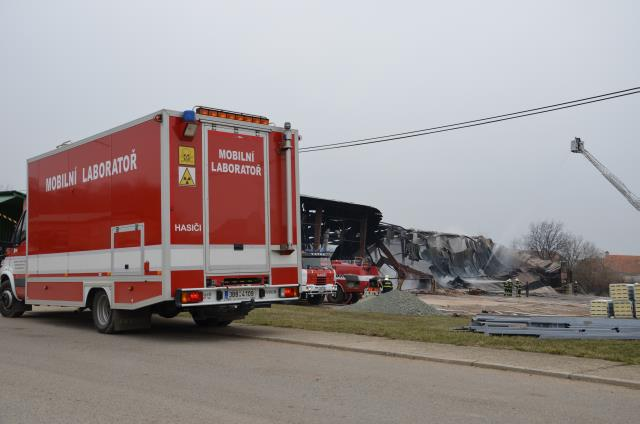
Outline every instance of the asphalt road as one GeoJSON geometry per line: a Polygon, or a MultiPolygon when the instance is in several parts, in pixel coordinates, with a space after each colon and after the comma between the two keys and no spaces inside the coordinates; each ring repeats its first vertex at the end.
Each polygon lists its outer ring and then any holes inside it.
{"type": "Polygon", "coordinates": [[[89,313],[33,312],[20,319],[0,318],[0,423],[269,423],[554,423],[558,422],[601,423],[634,423],[640,418],[639,392],[629,389],[545,377],[316,348],[217,335],[213,331],[198,329],[186,319],[155,320],[152,331],[122,335],[102,335],[94,331],[89,313]]]}

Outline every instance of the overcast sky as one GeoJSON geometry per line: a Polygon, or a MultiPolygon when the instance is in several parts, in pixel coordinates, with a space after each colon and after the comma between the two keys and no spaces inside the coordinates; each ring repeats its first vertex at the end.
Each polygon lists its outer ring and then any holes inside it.
{"type": "MultiPolygon", "coordinates": [[[[278,124],[288,120],[302,132],[304,145],[315,145],[434,126],[540,106],[640,85],[640,2],[636,1],[362,1],[316,2],[290,1],[170,1],[39,2],[0,0],[0,60],[1,186],[25,189],[27,158],[44,152],[67,140],[77,140],[162,108],[183,110],[202,104],[267,116],[278,124]]],[[[545,115],[369,147],[302,154],[301,183],[304,194],[372,205],[383,211],[385,221],[408,227],[483,235],[505,244],[525,232],[530,221],[553,219],[564,222],[567,228],[613,253],[640,254],[640,215],[584,158],[569,152],[569,141],[576,136],[634,192],[640,194],[640,94],[545,115]]]]}

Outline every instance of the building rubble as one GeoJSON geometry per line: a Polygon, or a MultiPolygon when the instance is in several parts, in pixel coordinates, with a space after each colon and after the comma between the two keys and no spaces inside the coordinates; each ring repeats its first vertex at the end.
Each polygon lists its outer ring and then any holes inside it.
{"type": "Polygon", "coordinates": [[[476,289],[486,292],[503,292],[503,281],[509,278],[517,278],[532,290],[559,282],[560,276],[560,263],[541,260],[494,243],[491,239],[480,236],[471,237],[464,235],[407,229],[394,224],[380,223],[383,235],[376,244],[369,247],[368,252],[373,261],[381,267],[381,272],[395,278],[403,289],[417,289],[430,290],[437,287],[456,289],[476,289]]]}

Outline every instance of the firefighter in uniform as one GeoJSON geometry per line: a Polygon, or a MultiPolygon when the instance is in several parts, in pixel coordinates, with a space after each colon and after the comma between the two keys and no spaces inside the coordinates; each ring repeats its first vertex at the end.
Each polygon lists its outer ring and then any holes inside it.
{"type": "Polygon", "coordinates": [[[504,296],[512,296],[512,281],[513,280],[509,279],[504,283],[504,296]]]}
{"type": "Polygon", "coordinates": [[[389,276],[387,275],[386,274],[382,282],[382,293],[386,293],[392,291],[393,289],[393,284],[389,276]]]}
{"type": "Polygon", "coordinates": [[[516,297],[521,297],[522,289],[522,285],[519,279],[517,277],[515,280],[515,283],[516,297]]]}

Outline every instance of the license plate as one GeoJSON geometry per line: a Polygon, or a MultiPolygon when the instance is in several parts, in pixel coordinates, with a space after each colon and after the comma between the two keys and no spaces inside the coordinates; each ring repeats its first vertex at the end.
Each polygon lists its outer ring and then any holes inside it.
{"type": "Polygon", "coordinates": [[[267,297],[273,297],[278,295],[278,289],[276,288],[268,288],[264,290],[267,297]]]}
{"type": "Polygon", "coordinates": [[[229,290],[225,292],[225,299],[232,300],[248,300],[256,298],[256,293],[255,289],[238,289],[236,290],[229,290]]]}

